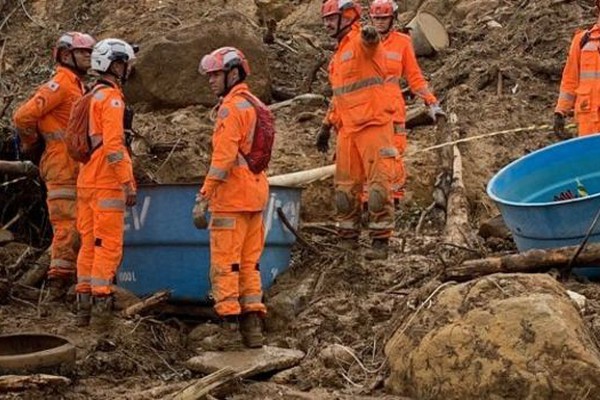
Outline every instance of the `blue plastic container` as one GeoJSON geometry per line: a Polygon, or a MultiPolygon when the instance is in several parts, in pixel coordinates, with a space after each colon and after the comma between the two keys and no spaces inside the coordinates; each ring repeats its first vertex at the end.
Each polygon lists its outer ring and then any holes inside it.
{"type": "MultiPolygon", "coordinates": [[[[209,303],[210,282],[209,278],[210,260],[209,232],[205,230],[197,230],[192,223],[191,214],[196,194],[199,188],[198,184],[188,185],[174,184],[167,185],[143,186],[139,188],[137,205],[129,210],[126,216],[124,255],[123,261],[117,275],[117,284],[139,296],[145,296],[164,289],[171,289],[171,301],[199,304],[209,303]]],[[[295,229],[299,225],[301,189],[271,186],[268,206],[264,213],[266,244],[260,262],[263,287],[267,288],[271,286],[275,278],[289,266],[292,246],[295,242],[295,237],[282,223],[276,211],[279,206],[295,229]]]]}
{"type": "MultiPolygon", "coordinates": [[[[558,143],[534,152],[515,161],[504,168],[493,177],[487,188],[488,195],[495,201],[500,210],[506,224],[511,231],[519,251],[560,247],[580,244],[600,207],[600,135],[593,135],[558,143]],[[554,196],[569,189],[577,197],[577,178],[587,190],[589,196],[563,201],[554,201],[554,196]]],[[[579,274],[590,276],[600,276],[600,268],[579,269],[579,274]]],[[[589,239],[590,242],[600,242],[600,222],[589,239]]]]}

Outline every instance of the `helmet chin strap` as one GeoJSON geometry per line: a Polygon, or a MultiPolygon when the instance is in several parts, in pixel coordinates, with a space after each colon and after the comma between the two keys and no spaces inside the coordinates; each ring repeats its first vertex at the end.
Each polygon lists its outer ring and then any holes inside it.
{"type": "Polygon", "coordinates": [[[349,23],[342,27],[341,24],[343,19],[343,15],[340,13],[338,16],[337,25],[335,33],[331,35],[331,37],[339,39],[341,39],[339,36],[342,32],[343,31],[354,24],[359,18],[358,16],[355,16],[349,23]]]}
{"type": "Polygon", "coordinates": [[[233,70],[230,70],[225,72],[224,81],[224,89],[223,91],[219,96],[223,97],[227,95],[236,85],[240,83],[239,79],[234,83],[231,86],[229,83],[229,73],[233,70]]]}

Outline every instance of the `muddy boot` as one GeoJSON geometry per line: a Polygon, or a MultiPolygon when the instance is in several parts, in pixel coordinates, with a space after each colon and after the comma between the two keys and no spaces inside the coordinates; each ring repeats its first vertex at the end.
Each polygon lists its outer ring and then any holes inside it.
{"type": "Polygon", "coordinates": [[[368,260],[384,260],[388,258],[389,244],[389,239],[385,238],[386,239],[373,239],[371,249],[365,253],[364,257],[368,260]]]}
{"type": "Polygon", "coordinates": [[[242,336],[242,340],[243,344],[249,348],[259,348],[263,346],[264,342],[264,338],[262,330],[262,320],[257,312],[251,312],[249,313],[242,314],[240,321],[240,332],[242,336]]]}
{"type": "Polygon", "coordinates": [[[111,325],[113,316],[112,314],[113,306],[113,295],[107,296],[93,296],[93,311],[92,313],[94,325],[102,329],[107,328],[111,325]]]}
{"type": "Polygon", "coordinates": [[[92,301],[90,293],[77,293],[77,305],[75,321],[75,326],[82,327],[89,326],[91,317],[92,301]]]}
{"type": "Polygon", "coordinates": [[[201,340],[199,344],[202,349],[206,351],[217,351],[238,350],[241,348],[239,331],[238,316],[236,315],[223,317],[218,327],[213,333],[201,340]]]}
{"type": "Polygon", "coordinates": [[[59,302],[64,298],[72,283],[72,279],[67,277],[54,277],[48,279],[47,282],[48,293],[45,299],[44,298],[45,302],[59,302]]]}

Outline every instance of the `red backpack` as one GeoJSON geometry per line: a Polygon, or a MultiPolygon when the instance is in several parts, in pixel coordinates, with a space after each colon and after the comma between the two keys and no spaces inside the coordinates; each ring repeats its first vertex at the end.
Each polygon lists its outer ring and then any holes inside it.
{"type": "Polygon", "coordinates": [[[256,123],[252,145],[249,153],[245,154],[241,153],[246,161],[251,172],[257,174],[265,170],[270,162],[275,135],[275,119],[270,109],[258,99],[254,96],[248,93],[242,93],[243,97],[252,104],[256,112],[256,123]]]}
{"type": "Polygon", "coordinates": [[[106,86],[98,85],[92,90],[84,95],[75,102],[72,108],[70,116],[63,139],[66,145],[69,156],[74,160],[78,162],[85,163],[89,161],[93,150],[89,134],[89,114],[92,98],[97,91],[106,86]]]}

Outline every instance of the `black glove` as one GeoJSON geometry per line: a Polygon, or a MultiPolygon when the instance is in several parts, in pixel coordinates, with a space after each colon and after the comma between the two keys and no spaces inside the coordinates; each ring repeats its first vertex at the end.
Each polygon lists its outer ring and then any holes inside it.
{"type": "Polygon", "coordinates": [[[555,113],[554,116],[554,122],[553,131],[556,136],[562,140],[567,139],[568,139],[568,136],[565,129],[565,118],[563,114],[559,113],[555,113]]]}
{"type": "Polygon", "coordinates": [[[331,125],[326,124],[322,124],[318,134],[317,139],[316,146],[319,151],[323,153],[327,153],[329,149],[329,142],[331,134],[331,125]]]}
{"type": "Polygon", "coordinates": [[[366,43],[371,44],[377,43],[379,40],[379,35],[375,27],[370,25],[367,25],[362,28],[361,32],[362,38],[366,43]]]}
{"type": "Polygon", "coordinates": [[[208,221],[206,217],[206,213],[208,210],[208,201],[198,194],[196,198],[194,207],[192,211],[193,222],[196,228],[202,230],[208,228],[208,221]]]}

